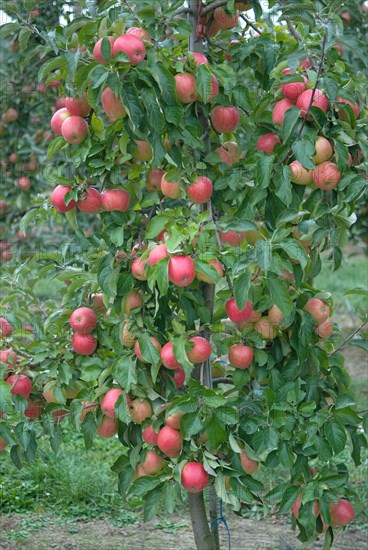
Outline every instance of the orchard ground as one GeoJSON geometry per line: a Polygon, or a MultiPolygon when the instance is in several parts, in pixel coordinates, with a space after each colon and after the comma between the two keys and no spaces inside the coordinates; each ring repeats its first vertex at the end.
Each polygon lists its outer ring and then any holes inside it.
{"type": "MultiPolygon", "coordinates": [[[[50,451],[46,442],[42,442],[40,458],[34,463],[26,466],[19,472],[2,454],[0,467],[0,550],[39,550],[54,548],[58,550],[125,550],[153,550],[160,549],[191,550],[195,548],[189,517],[185,512],[160,518],[147,523],[141,522],[139,502],[134,512],[124,509],[116,488],[116,477],[108,468],[121,451],[121,444],[111,445],[111,441],[97,440],[92,451],[85,451],[81,437],[74,433],[69,434],[57,457],[50,451]]],[[[243,519],[229,510],[225,513],[231,532],[232,550],[245,550],[244,541],[246,536],[246,550],[297,550],[303,547],[292,530],[290,517],[274,515],[272,505],[266,518],[266,511],[254,505],[242,508],[243,519]]],[[[350,288],[367,286],[366,260],[361,249],[349,244],[349,250],[345,250],[347,258],[342,269],[334,275],[327,263],[318,278],[320,288],[329,288],[337,298],[333,318],[340,323],[345,339],[360,323],[356,310],[364,307],[359,296],[345,296],[344,291],[350,288]]],[[[354,469],[347,453],[345,459],[351,466],[351,480],[358,495],[356,520],[348,530],[337,534],[334,550],[354,549],[363,550],[368,549],[368,450],[363,455],[362,465],[354,469]]],[[[347,368],[350,374],[360,408],[365,409],[368,405],[367,357],[364,351],[349,345],[344,352],[347,368]]],[[[274,479],[262,479],[270,485],[283,478],[283,471],[276,470],[274,479]]],[[[222,546],[226,548],[226,534],[223,524],[220,528],[222,546]]],[[[48,296],[49,291],[40,285],[39,292],[40,298],[48,296]]],[[[309,549],[322,549],[323,542],[315,542],[309,549]]]]}

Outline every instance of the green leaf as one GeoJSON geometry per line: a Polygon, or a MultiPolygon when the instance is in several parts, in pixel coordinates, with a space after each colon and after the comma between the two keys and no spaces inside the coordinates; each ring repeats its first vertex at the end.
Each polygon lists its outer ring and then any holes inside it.
{"type": "Polygon", "coordinates": [[[180,426],[180,430],[184,436],[184,437],[189,438],[199,433],[203,430],[203,425],[201,419],[199,418],[198,411],[197,411],[184,415],[181,419],[180,426]]]}
{"type": "Polygon", "coordinates": [[[168,105],[176,105],[175,83],[175,79],[169,70],[161,64],[154,61],[150,67],[154,79],[155,79],[159,87],[164,99],[168,105]]]}
{"type": "Polygon", "coordinates": [[[316,167],[315,163],[311,159],[315,152],[314,146],[309,140],[305,139],[306,140],[300,140],[296,142],[292,145],[292,149],[296,158],[301,164],[305,169],[315,169],[316,167]]]}
{"type": "Polygon", "coordinates": [[[146,494],[144,498],[144,520],[145,522],[149,521],[158,514],[161,495],[162,491],[162,487],[154,490],[146,494]]]}
{"type": "Polygon", "coordinates": [[[241,310],[244,308],[246,303],[248,299],[248,293],[251,281],[251,276],[250,272],[246,272],[241,275],[237,279],[234,284],[234,296],[237,307],[241,310]]]}
{"type": "Polygon", "coordinates": [[[101,53],[103,58],[108,62],[111,60],[111,44],[107,37],[104,37],[101,43],[101,53]]]}
{"type": "Polygon", "coordinates": [[[272,243],[269,241],[258,240],[255,245],[257,262],[266,276],[272,265],[272,243]]]}
{"type": "Polygon", "coordinates": [[[227,436],[224,424],[218,420],[218,419],[214,414],[209,421],[205,426],[205,429],[208,435],[209,440],[214,447],[218,447],[226,438],[227,436]]]}
{"type": "Polygon", "coordinates": [[[8,36],[9,35],[18,31],[20,27],[19,23],[11,22],[10,22],[0,26],[0,40],[2,40],[8,36]]]}
{"type": "Polygon", "coordinates": [[[273,168],[274,157],[275,156],[261,153],[261,158],[258,160],[256,170],[255,178],[258,186],[262,189],[267,188],[270,182],[273,168]]]}
{"type": "Polygon", "coordinates": [[[351,345],[359,348],[367,352],[368,352],[368,340],[366,340],[361,338],[357,338],[349,341],[349,345],[351,345]]]}
{"type": "Polygon", "coordinates": [[[295,240],[291,239],[285,239],[284,243],[280,243],[274,244],[275,248],[280,248],[286,252],[289,257],[293,260],[297,260],[304,270],[308,262],[308,257],[303,247],[300,243],[295,240]]]}
{"type": "Polygon", "coordinates": [[[347,440],[347,436],[344,428],[335,422],[327,422],[324,428],[325,435],[327,440],[335,452],[336,454],[342,452],[346,446],[347,440]]]}
{"type": "Polygon", "coordinates": [[[140,96],[146,109],[146,114],[148,122],[152,129],[156,130],[157,132],[162,133],[165,127],[165,118],[163,113],[157,101],[157,97],[155,92],[151,89],[144,87],[142,87],[140,91],[140,96]]]}
{"type": "Polygon", "coordinates": [[[117,227],[110,231],[109,236],[112,243],[119,247],[124,243],[124,226],[120,226],[122,227],[117,227]]]}
{"type": "Polygon", "coordinates": [[[170,219],[167,215],[163,214],[159,214],[161,215],[154,216],[148,223],[146,227],[145,234],[145,238],[148,239],[153,239],[165,228],[167,224],[170,219]]]}
{"type": "Polygon", "coordinates": [[[11,388],[10,384],[5,381],[0,379],[0,410],[7,414],[11,412],[12,408],[12,399],[11,388]]]}
{"type": "Polygon", "coordinates": [[[58,152],[67,145],[67,144],[63,137],[60,136],[55,138],[50,142],[47,152],[47,157],[50,158],[55,154],[58,152]]]}
{"type": "Polygon", "coordinates": [[[282,127],[282,140],[285,144],[293,131],[297,122],[300,120],[300,111],[296,107],[292,107],[286,111],[282,127]]]}
{"type": "Polygon", "coordinates": [[[197,86],[196,84],[197,90],[203,102],[207,103],[210,97],[211,93],[211,78],[212,76],[209,67],[204,64],[198,66],[197,86]]]}
{"type": "Polygon", "coordinates": [[[151,340],[147,332],[143,332],[143,333],[139,335],[138,339],[139,343],[139,347],[142,355],[145,360],[146,361],[151,364],[157,364],[160,360],[160,355],[158,351],[154,345],[153,345],[151,340]]]}
{"type": "Polygon", "coordinates": [[[288,292],[288,288],[280,279],[272,277],[268,277],[266,280],[266,284],[270,292],[270,294],[274,304],[283,312],[285,316],[289,315],[293,309],[293,303],[291,297],[288,292]]]}
{"type": "Polygon", "coordinates": [[[125,82],[121,93],[121,97],[124,105],[128,114],[129,118],[134,126],[138,127],[143,117],[143,113],[141,107],[139,103],[139,95],[137,90],[133,84],[125,82]]]}

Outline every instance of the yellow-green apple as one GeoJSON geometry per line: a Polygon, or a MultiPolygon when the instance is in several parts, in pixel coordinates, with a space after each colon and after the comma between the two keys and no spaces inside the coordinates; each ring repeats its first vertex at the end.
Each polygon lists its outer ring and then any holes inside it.
{"type": "Polygon", "coordinates": [[[327,319],[327,320],[320,324],[316,327],[315,332],[320,338],[325,339],[329,338],[331,335],[333,331],[333,325],[330,319],[327,319]]]}
{"type": "Polygon", "coordinates": [[[309,313],[312,317],[317,325],[320,325],[328,319],[330,313],[330,309],[328,305],[323,301],[317,298],[313,298],[308,300],[303,309],[309,313]]]}
{"type": "Polygon", "coordinates": [[[97,322],[97,317],[95,311],[89,308],[85,307],[80,307],[72,313],[69,321],[73,331],[80,334],[89,334],[95,329],[97,322]]]}
{"type": "Polygon", "coordinates": [[[218,133],[227,132],[225,133],[232,132],[236,129],[240,118],[238,110],[235,106],[217,106],[212,110],[211,117],[211,121],[214,128],[218,133]]]}
{"type": "Polygon", "coordinates": [[[195,265],[194,261],[191,257],[183,255],[170,257],[168,268],[168,275],[169,281],[177,286],[184,287],[190,285],[194,281],[195,277],[195,265]]]}
{"type": "Polygon", "coordinates": [[[329,104],[328,98],[326,96],[321,90],[317,89],[315,91],[312,104],[311,103],[313,91],[312,89],[308,89],[301,93],[297,100],[296,104],[297,108],[301,110],[301,115],[304,119],[306,116],[309,121],[311,117],[307,112],[310,107],[316,107],[320,109],[324,112],[326,112],[328,108],[329,104]]]}
{"type": "Polygon", "coordinates": [[[150,445],[157,446],[158,432],[154,432],[153,424],[149,424],[149,425],[145,427],[142,431],[142,437],[145,442],[150,445]]]}
{"type": "Polygon", "coordinates": [[[237,10],[235,15],[235,17],[226,12],[224,8],[219,7],[214,10],[214,21],[218,29],[229,29],[234,27],[238,25],[239,14],[237,10]]]}
{"type": "Polygon", "coordinates": [[[120,338],[122,345],[126,347],[131,348],[133,347],[135,343],[135,339],[133,335],[129,330],[129,326],[128,322],[125,322],[124,325],[120,338]]]}
{"type": "MultiPolygon", "coordinates": [[[[224,274],[223,269],[221,263],[218,259],[209,259],[207,263],[213,267],[217,271],[219,278],[222,278],[224,274]]],[[[211,284],[214,284],[215,282],[212,277],[198,270],[196,272],[196,278],[201,281],[211,284]]]]}
{"type": "Polygon", "coordinates": [[[66,108],[62,108],[58,110],[57,110],[52,117],[50,123],[51,128],[53,132],[60,136],[62,136],[62,126],[65,120],[71,116],[67,109],[66,108]]]}
{"type": "Polygon", "coordinates": [[[257,151],[262,151],[268,154],[272,154],[274,149],[276,145],[280,143],[280,138],[275,134],[271,133],[267,133],[263,135],[258,138],[256,146],[257,151]]]}
{"type": "Polygon", "coordinates": [[[175,90],[177,99],[182,103],[186,104],[191,103],[197,100],[198,96],[196,85],[196,78],[192,74],[184,72],[175,75],[175,90]]]}
{"type": "Polygon", "coordinates": [[[81,97],[75,96],[77,97],[65,97],[65,106],[69,113],[74,116],[86,117],[90,114],[91,108],[88,102],[85,92],[81,97]]]}
{"type": "Polygon", "coordinates": [[[207,360],[211,355],[211,347],[210,343],[207,339],[200,336],[195,336],[189,339],[189,340],[193,345],[191,349],[187,352],[187,356],[189,360],[193,363],[198,364],[203,362],[207,360]]]}
{"type": "Polygon", "coordinates": [[[130,201],[129,195],[127,191],[118,189],[108,189],[101,194],[101,202],[103,210],[108,211],[118,211],[125,212],[128,210],[130,201]]]}
{"type": "Polygon", "coordinates": [[[147,141],[137,140],[135,142],[135,146],[133,147],[132,156],[134,161],[147,162],[151,160],[153,155],[153,150],[151,146],[147,141]]]}
{"type": "MultiPolygon", "coordinates": [[[[307,87],[308,83],[308,79],[304,76],[297,75],[302,79],[300,81],[287,83],[280,86],[284,97],[294,103],[296,102],[301,93],[305,91],[307,87]]],[[[290,68],[287,68],[282,71],[282,74],[291,74],[292,72],[290,68]]]]}
{"type": "MultiPolygon", "coordinates": [[[[139,360],[145,363],[149,362],[145,360],[141,352],[139,344],[139,343],[138,339],[135,343],[134,348],[135,353],[139,360]]],[[[160,354],[161,348],[161,344],[155,337],[151,336],[149,337],[153,345],[158,351],[160,354]]]]}
{"type": "Polygon", "coordinates": [[[62,135],[65,140],[69,143],[74,144],[79,144],[83,142],[86,138],[88,134],[88,124],[85,119],[79,116],[71,116],[66,118],[62,124],[61,129],[62,135]]]}
{"type": "Polygon", "coordinates": [[[205,470],[202,464],[198,462],[188,462],[183,468],[181,474],[181,483],[186,490],[190,493],[195,494],[202,492],[208,484],[209,479],[209,475],[205,470]]]}
{"type": "Polygon", "coordinates": [[[133,309],[140,308],[143,304],[143,300],[142,295],[139,291],[132,289],[123,299],[123,305],[124,313],[126,314],[130,314],[130,313],[133,309]]]}
{"type": "Polygon", "coordinates": [[[166,425],[160,429],[158,435],[157,444],[162,453],[171,458],[177,458],[180,454],[183,441],[182,437],[179,431],[171,427],[166,425]]]}
{"type": "Polygon", "coordinates": [[[108,87],[103,90],[101,97],[101,102],[103,110],[107,116],[113,118],[113,119],[124,118],[127,114],[126,110],[119,96],[115,95],[113,91],[108,87]]]}
{"type": "Polygon", "coordinates": [[[203,204],[208,202],[212,195],[213,191],[213,185],[210,179],[204,176],[199,176],[192,182],[186,186],[186,191],[189,198],[193,203],[198,204],[203,204]]]}
{"type": "Polygon", "coordinates": [[[240,310],[237,305],[234,298],[230,298],[226,303],[225,308],[226,306],[226,311],[227,315],[232,322],[237,323],[249,320],[251,316],[253,311],[252,304],[250,301],[247,301],[244,307],[240,310]]]}
{"type": "Polygon", "coordinates": [[[21,374],[13,374],[8,377],[6,381],[11,387],[11,393],[20,395],[28,399],[32,389],[32,383],[28,376],[21,374]]]}
{"type": "Polygon", "coordinates": [[[143,259],[140,257],[138,257],[133,260],[131,267],[131,270],[132,274],[135,279],[143,281],[147,280],[148,276],[145,273],[145,267],[147,263],[147,258],[143,259]]]}
{"type": "Polygon", "coordinates": [[[285,113],[287,110],[295,106],[290,100],[286,99],[282,99],[275,103],[275,104],[272,111],[272,120],[275,125],[282,126],[284,121],[285,113]]]}
{"type": "Polygon", "coordinates": [[[180,180],[178,181],[170,181],[166,179],[166,174],[164,173],[162,177],[160,185],[161,187],[161,191],[164,196],[171,198],[179,198],[181,194],[180,184],[180,180]]]}
{"type": "Polygon", "coordinates": [[[313,181],[317,187],[323,190],[331,190],[337,186],[341,178],[341,173],[338,168],[336,164],[330,161],[320,163],[312,172],[313,181]]]}
{"type": "Polygon", "coordinates": [[[146,186],[149,191],[154,192],[156,191],[159,192],[161,191],[161,180],[165,173],[163,169],[158,168],[148,172],[146,180],[146,186]]]}
{"type": "MultiPolygon", "coordinates": [[[[93,53],[92,54],[94,59],[99,62],[103,64],[106,64],[107,62],[104,58],[101,51],[101,47],[103,38],[100,38],[96,43],[93,49],[93,53]]],[[[115,41],[114,37],[110,36],[105,37],[108,39],[112,47],[115,41]]]]}
{"type": "Polygon", "coordinates": [[[179,388],[184,384],[185,380],[185,372],[183,368],[181,367],[174,369],[174,373],[173,377],[174,381],[176,387],[179,388]]]}
{"type": "Polygon", "coordinates": [[[3,317],[0,317],[0,336],[3,337],[3,338],[11,335],[13,331],[13,328],[11,324],[8,320],[3,317]]]}
{"type": "Polygon", "coordinates": [[[161,260],[169,257],[169,252],[168,254],[167,246],[164,244],[159,244],[161,245],[157,245],[150,251],[149,256],[149,262],[150,266],[154,265],[161,260]]]}
{"type": "Polygon", "coordinates": [[[254,354],[252,348],[246,345],[233,345],[229,348],[228,353],[229,361],[232,366],[237,368],[244,369],[248,368],[251,364],[253,360],[254,354]]]}
{"type": "Polygon", "coordinates": [[[312,174],[312,170],[308,170],[304,168],[298,160],[294,160],[289,166],[291,174],[290,178],[293,183],[300,185],[307,185],[313,182],[312,174]]]}
{"type": "Polygon", "coordinates": [[[220,232],[219,235],[222,242],[228,244],[232,246],[237,246],[244,242],[246,238],[246,236],[245,232],[238,232],[233,230],[229,230],[225,232],[220,232]]]}
{"type": "Polygon", "coordinates": [[[254,329],[266,340],[272,340],[276,338],[277,334],[277,326],[274,325],[270,320],[268,316],[262,316],[256,323],[254,329]]]}
{"type": "Polygon", "coordinates": [[[126,54],[129,59],[129,62],[121,62],[124,63],[128,63],[133,66],[135,66],[143,62],[146,55],[146,51],[145,46],[142,40],[133,34],[124,34],[117,38],[112,46],[112,57],[115,57],[117,53],[122,52],[126,54]]]}
{"type": "Polygon", "coordinates": [[[95,189],[89,186],[81,195],[81,199],[77,201],[77,205],[80,211],[87,213],[95,213],[100,211],[101,207],[101,196],[99,192],[95,189]]]}
{"type": "Polygon", "coordinates": [[[89,334],[81,334],[75,333],[72,338],[72,346],[75,352],[81,355],[92,355],[97,347],[97,341],[94,337],[89,334]]]}
{"type": "Polygon", "coordinates": [[[28,398],[28,404],[24,412],[24,415],[28,418],[37,418],[42,414],[43,408],[44,403],[41,401],[32,401],[28,398]]]}
{"type": "Polygon", "coordinates": [[[355,516],[355,512],[354,508],[348,500],[344,499],[339,499],[338,503],[331,503],[329,510],[331,519],[331,524],[333,527],[338,526],[345,527],[348,523],[352,522],[355,516]]]}
{"type": "Polygon", "coordinates": [[[146,418],[151,418],[153,413],[151,403],[147,400],[134,399],[129,406],[129,412],[133,423],[140,425],[146,418]]]}
{"type": "Polygon", "coordinates": [[[113,388],[109,390],[104,396],[101,403],[101,409],[104,415],[108,416],[106,417],[116,418],[115,410],[115,406],[117,401],[119,397],[122,393],[122,389],[118,388],[113,388]]]}
{"type": "Polygon", "coordinates": [[[43,392],[43,396],[47,403],[58,403],[58,400],[56,399],[54,391],[55,381],[49,381],[44,387],[43,392]]]}
{"type": "Polygon", "coordinates": [[[160,358],[163,365],[167,368],[173,370],[180,368],[182,366],[177,360],[174,355],[173,347],[173,343],[171,342],[167,342],[162,348],[160,354],[160,358]]]}
{"type": "Polygon", "coordinates": [[[105,438],[110,438],[114,436],[117,432],[118,426],[118,421],[116,418],[112,418],[108,416],[103,416],[102,420],[96,431],[97,435],[98,435],[105,438]]]}
{"type": "Polygon", "coordinates": [[[329,140],[322,136],[318,136],[315,143],[315,149],[316,153],[312,158],[315,164],[319,164],[323,162],[327,161],[332,157],[333,153],[333,149],[329,140]]]}
{"type": "Polygon", "coordinates": [[[151,475],[161,471],[165,463],[164,458],[157,454],[155,450],[148,450],[144,461],[142,464],[144,471],[146,475],[151,475]]]}
{"type": "Polygon", "coordinates": [[[151,41],[151,37],[148,32],[144,29],[136,27],[131,27],[126,30],[126,34],[130,34],[135,36],[142,40],[143,42],[147,42],[150,43],[151,41]]]}
{"type": "Polygon", "coordinates": [[[268,317],[271,323],[274,325],[278,326],[281,322],[284,316],[284,315],[277,305],[274,304],[269,310],[268,313],[268,317]]]}
{"type": "Polygon", "coordinates": [[[257,471],[260,463],[249,458],[245,450],[242,450],[241,454],[240,455],[240,459],[243,470],[248,474],[252,474],[256,472],[257,471]]]}

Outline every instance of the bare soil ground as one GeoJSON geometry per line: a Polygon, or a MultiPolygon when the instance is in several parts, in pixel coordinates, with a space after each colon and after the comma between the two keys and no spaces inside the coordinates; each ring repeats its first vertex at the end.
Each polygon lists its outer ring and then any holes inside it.
{"type": "MultiPolygon", "coordinates": [[[[166,529],[156,521],[127,525],[122,528],[111,525],[106,521],[70,522],[64,524],[53,517],[42,517],[43,528],[32,530],[32,524],[29,525],[30,531],[25,533],[21,540],[11,540],[15,533],[22,533],[22,515],[0,516],[0,546],[1,550],[126,550],[196,550],[189,521],[182,517],[172,517],[166,529]]],[[[298,550],[304,547],[296,538],[295,534],[283,518],[270,519],[259,521],[240,518],[230,513],[228,520],[231,533],[231,550],[298,550]]],[[[368,532],[352,529],[337,535],[334,550],[368,550],[368,532]]],[[[227,538],[225,530],[221,526],[220,531],[222,548],[227,548],[227,538]]],[[[309,549],[321,549],[323,545],[322,541],[313,544],[309,549]]]]}

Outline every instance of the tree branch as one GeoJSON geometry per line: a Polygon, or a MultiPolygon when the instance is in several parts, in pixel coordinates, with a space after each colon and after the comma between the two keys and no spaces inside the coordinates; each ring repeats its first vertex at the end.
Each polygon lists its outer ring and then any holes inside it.
{"type": "Polygon", "coordinates": [[[301,38],[301,36],[296,29],[289,19],[286,19],[286,21],[290,34],[298,41],[296,42],[300,42],[301,38]]]}
{"type": "Polygon", "coordinates": [[[368,321],[365,321],[351,334],[332,352],[328,355],[331,356],[336,353],[358,333],[368,322],[368,321]]]}
{"type": "Polygon", "coordinates": [[[256,27],[254,23],[247,18],[247,17],[242,14],[240,14],[240,18],[249,26],[256,32],[260,35],[262,35],[262,31],[258,28],[256,27]]]}
{"type": "Polygon", "coordinates": [[[217,0],[202,8],[201,13],[202,16],[206,15],[206,14],[211,12],[220,7],[227,5],[227,0],[217,0]]]}

